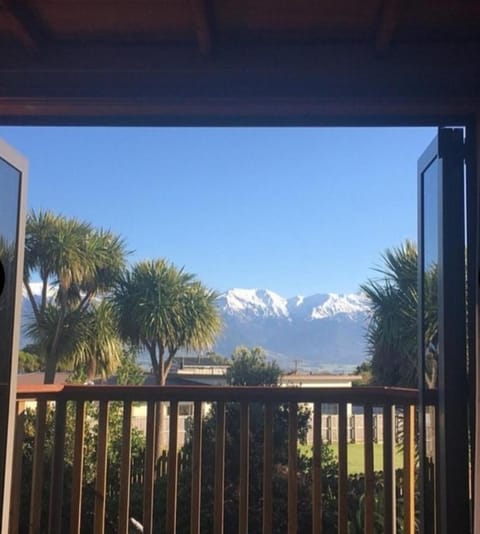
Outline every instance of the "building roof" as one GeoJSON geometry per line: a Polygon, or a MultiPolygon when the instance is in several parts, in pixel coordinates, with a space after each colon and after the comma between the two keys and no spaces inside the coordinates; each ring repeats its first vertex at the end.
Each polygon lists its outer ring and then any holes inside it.
{"type": "MultiPolygon", "coordinates": [[[[170,372],[167,378],[167,385],[189,385],[200,384],[225,385],[225,373],[221,375],[211,373],[207,367],[204,374],[197,372],[190,373],[186,372],[182,373],[170,372]]],[[[360,378],[356,375],[309,374],[298,373],[282,375],[280,382],[285,383],[325,383],[351,382],[360,378]]],[[[19,386],[30,385],[38,385],[43,384],[44,376],[43,372],[35,372],[31,373],[23,373],[17,375],[17,383],[19,386]]],[[[55,376],[55,384],[63,384],[67,383],[70,376],[70,372],[57,372],[55,376]]],[[[145,378],[144,385],[157,385],[157,380],[154,374],[146,373],[145,378]]],[[[108,384],[116,384],[116,376],[110,376],[106,382],[108,384]]],[[[105,383],[101,380],[96,380],[96,383],[105,383]]]]}
{"type": "MultiPolygon", "coordinates": [[[[40,385],[44,383],[44,372],[32,372],[30,373],[19,373],[17,376],[17,386],[34,385],[40,385]]],[[[54,382],[56,384],[63,384],[67,383],[70,376],[70,372],[56,372],[54,382]]]]}

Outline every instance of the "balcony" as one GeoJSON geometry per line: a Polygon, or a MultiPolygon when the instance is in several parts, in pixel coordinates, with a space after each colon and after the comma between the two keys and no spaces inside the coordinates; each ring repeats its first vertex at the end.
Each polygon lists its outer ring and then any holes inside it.
{"type": "MultiPolygon", "coordinates": [[[[416,456],[418,391],[409,389],[374,387],[340,388],[99,386],[53,385],[19,388],[17,392],[17,416],[10,532],[48,533],[111,532],[136,532],[132,518],[143,526],[143,532],[232,534],[287,532],[339,533],[376,532],[414,534],[418,527],[420,482],[416,456]],[[155,463],[155,419],[159,400],[168,405],[167,444],[165,454],[155,463]],[[146,416],[142,454],[133,458],[134,439],[142,432],[132,430],[132,408],[144,407],[146,416]],[[190,403],[194,406],[184,447],[179,444],[179,403],[190,403]],[[274,450],[278,445],[278,411],[280,406],[285,420],[285,432],[279,437],[285,448],[285,460],[279,464],[274,450]],[[309,411],[310,444],[300,444],[298,427],[306,406],[309,411]],[[353,472],[351,454],[353,440],[356,453],[361,450],[361,468],[353,472]],[[326,433],[326,414],[335,418],[335,432],[326,433]],[[117,449],[112,449],[112,433],[117,433],[117,449]],[[328,470],[325,462],[327,448],[331,452],[328,470]],[[253,440],[254,427],[261,439],[253,440]],[[231,427],[235,420],[236,426],[233,440],[231,427]],[[352,423],[352,406],[357,423],[352,423]],[[211,420],[207,433],[206,419],[211,420]]],[[[427,400],[433,411],[436,400],[433,395],[427,400]]]]}

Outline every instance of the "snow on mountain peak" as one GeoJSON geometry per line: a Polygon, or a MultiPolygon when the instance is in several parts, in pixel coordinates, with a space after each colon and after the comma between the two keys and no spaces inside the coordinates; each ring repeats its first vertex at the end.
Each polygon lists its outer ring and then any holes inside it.
{"type": "Polygon", "coordinates": [[[286,299],[270,290],[260,289],[237,289],[229,290],[218,298],[217,304],[221,315],[224,320],[224,330],[215,347],[220,354],[230,354],[237,345],[254,346],[261,346],[276,358],[286,358],[286,361],[300,357],[309,367],[318,368],[323,363],[344,363],[357,365],[366,357],[365,330],[370,312],[369,300],[362,294],[344,294],[328,293],[305,296],[296,296],[286,299]]]}
{"type": "Polygon", "coordinates": [[[352,316],[359,313],[365,313],[369,311],[368,299],[363,294],[342,294],[330,293],[324,297],[326,297],[323,303],[314,307],[311,312],[311,319],[322,319],[340,314],[352,316]]]}
{"type": "Polygon", "coordinates": [[[229,315],[264,317],[293,318],[307,320],[318,320],[336,316],[340,314],[352,318],[359,314],[370,312],[367,298],[361,294],[339,294],[333,293],[312,295],[307,297],[299,296],[287,299],[270,290],[260,289],[244,289],[236,288],[228,291],[219,298],[219,307],[229,315]]]}
{"type": "Polygon", "coordinates": [[[231,313],[244,315],[251,314],[264,317],[288,317],[287,300],[270,290],[256,289],[244,289],[236,288],[228,291],[219,297],[220,305],[223,310],[231,313]]]}

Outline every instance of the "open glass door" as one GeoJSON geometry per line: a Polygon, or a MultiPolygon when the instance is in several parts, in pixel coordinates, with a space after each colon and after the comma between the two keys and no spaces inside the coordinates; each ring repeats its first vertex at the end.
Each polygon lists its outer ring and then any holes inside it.
{"type": "Polygon", "coordinates": [[[16,381],[20,322],[25,228],[25,218],[26,160],[0,140],[0,463],[0,501],[2,505],[0,509],[0,518],[1,532],[7,532],[10,504],[11,469],[15,418],[16,381]]]}
{"type": "Polygon", "coordinates": [[[437,136],[418,161],[419,207],[419,300],[418,335],[420,407],[419,428],[420,433],[421,503],[421,532],[426,534],[460,532],[470,532],[468,401],[466,334],[466,254],[464,148],[464,129],[440,128],[437,136]]]}

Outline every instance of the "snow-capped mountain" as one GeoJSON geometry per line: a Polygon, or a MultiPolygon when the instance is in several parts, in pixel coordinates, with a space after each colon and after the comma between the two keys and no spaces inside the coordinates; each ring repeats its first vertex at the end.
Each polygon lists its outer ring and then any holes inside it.
{"type": "MultiPolygon", "coordinates": [[[[290,367],[294,359],[299,360],[302,367],[309,368],[317,368],[327,364],[333,365],[358,364],[365,359],[365,331],[369,316],[369,302],[363,294],[337,294],[333,293],[285,298],[272,291],[265,289],[232,289],[218,297],[218,307],[223,320],[223,330],[214,350],[228,357],[237,345],[261,346],[284,367],[290,367]]],[[[28,296],[24,287],[22,321],[25,326],[31,319],[32,311],[28,296]]],[[[35,298],[40,301],[41,283],[32,283],[31,287],[35,298]]],[[[29,342],[22,328],[21,347],[29,342]]],[[[49,298],[54,298],[56,289],[52,286],[48,292],[49,298]]]]}
{"type": "Polygon", "coordinates": [[[350,294],[337,294],[333,293],[312,295],[307,297],[297,296],[287,299],[269,290],[261,289],[232,289],[219,296],[218,302],[220,308],[225,315],[238,316],[246,318],[254,317],[271,318],[275,317],[288,319],[297,318],[309,320],[344,317],[348,317],[355,320],[359,314],[369,314],[369,308],[368,299],[360,293],[350,294]]]}
{"type": "Polygon", "coordinates": [[[297,296],[287,299],[269,290],[261,289],[232,289],[221,295],[217,301],[224,321],[224,330],[214,349],[223,354],[230,354],[235,347],[241,344],[249,346],[258,345],[263,347],[284,365],[294,359],[300,360],[303,367],[320,367],[325,364],[357,364],[365,359],[365,330],[369,315],[369,302],[363,294],[317,294],[309,296],[297,296]]]}
{"type": "Polygon", "coordinates": [[[288,301],[284,298],[269,290],[255,289],[233,289],[220,296],[218,300],[219,306],[224,314],[229,315],[247,318],[254,316],[263,318],[272,317],[278,317],[289,318],[288,301]]]}

